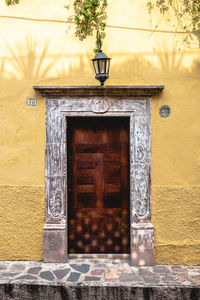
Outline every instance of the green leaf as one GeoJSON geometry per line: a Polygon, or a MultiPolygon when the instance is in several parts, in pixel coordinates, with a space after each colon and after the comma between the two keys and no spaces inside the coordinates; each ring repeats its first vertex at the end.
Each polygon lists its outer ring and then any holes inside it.
{"type": "Polygon", "coordinates": [[[14,5],[19,3],[19,0],[5,0],[6,5],[11,6],[9,5],[14,5]]]}

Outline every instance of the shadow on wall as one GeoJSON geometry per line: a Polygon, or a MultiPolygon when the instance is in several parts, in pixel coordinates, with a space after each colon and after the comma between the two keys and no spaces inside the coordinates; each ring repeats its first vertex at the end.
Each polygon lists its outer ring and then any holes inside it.
{"type": "Polygon", "coordinates": [[[7,74],[12,78],[16,75],[22,79],[20,80],[26,80],[31,84],[39,79],[47,77],[49,72],[52,68],[58,59],[58,55],[49,61],[47,61],[47,56],[49,44],[49,41],[46,41],[42,49],[41,53],[37,55],[37,42],[30,37],[26,38],[25,48],[23,43],[18,43],[14,49],[11,46],[7,45],[9,53],[13,59],[10,60],[10,64],[13,70],[7,74]]]}
{"type": "Polygon", "coordinates": [[[196,77],[200,78],[200,58],[196,59],[194,59],[192,64],[192,68],[191,68],[195,76],[198,76],[196,77]]]}
{"type": "MultiPolygon", "coordinates": [[[[78,84],[76,85],[89,84],[99,85],[94,78],[94,73],[91,61],[89,55],[52,55],[48,53],[49,47],[49,41],[45,42],[39,54],[37,48],[39,43],[28,36],[26,41],[19,43],[14,47],[7,45],[9,56],[1,58],[0,65],[0,72],[1,76],[0,81],[1,85],[8,93],[13,91],[7,87],[12,84],[13,88],[18,87],[29,89],[34,85],[38,83],[46,85],[54,85],[58,84],[62,85],[78,84]]],[[[190,67],[186,67],[182,64],[186,53],[177,50],[175,45],[172,50],[168,50],[167,43],[156,47],[152,53],[140,53],[136,54],[124,53],[113,53],[109,55],[112,59],[111,63],[110,78],[106,84],[157,84],[166,83],[166,81],[179,81],[183,78],[192,79],[191,74],[198,78],[200,73],[200,59],[194,59],[190,67]]]]}
{"type": "Polygon", "coordinates": [[[0,58],[0,83],[2,92],[0,98],[10,95],[17,95],[25,93],[31,88],[34,83],[43,78],[48,78],[49,73],[52,68],[58,60],[58,56],[53,56],[55,57],[49,59],[47,56],[48,52],[49,45],[49,41],[45,42],[40,52],[41,53],[37,53],[37,47],[38,43],[29,36],[25,42],[17,43],[14,48],[7,44],[7,48],[8,56],[0,58]]]}
{"type": "MultiPolygon", "coordinates": [[[[91,79],[93,79],[94,75],[93,67],[92,64],[91,59],[89,55],[77,55],[75,56],[69,57],[62,59],[61,64],[62,64],[60,69],[57,67],[55,71],[56,77],[52,79],[54,80],[56,79],[61,81],[61,83],[64,82],[64,85],[76,84],[79,85],[86,84],[84,85],[91,84],[91,79]]],[[[95,80],[94,83],[92,84],[95,84],[95,80]]]]}

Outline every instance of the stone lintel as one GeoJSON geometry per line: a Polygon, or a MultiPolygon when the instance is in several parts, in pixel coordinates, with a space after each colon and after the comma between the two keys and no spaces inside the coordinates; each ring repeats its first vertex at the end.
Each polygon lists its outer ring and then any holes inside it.
{"type": "Polygon", "coordinates": [[[132,234],[131,241],[131,264],[135,266],[150,266],[154,265],[154,229],[153,225],[149,222],[145,222],[147,223],[134,223],[131,225],[132,231],[131,229],[132,234]]]}
{"type": "Polygon", "coordinates": [[[150,85],[148,86],[33,86],[33,88],[43,96],[49,99],[53,98],[66,97],[92,97],[96,96],[103,97],[117,97],[124,98],[122,97],[147,96],[154,96],[162,92],[164,85],[150,85]]]}
{"type": "Polygon", "coordinates": [[[67,239],[66,235],[67,235],[66,225],[64,224],[45,224],[45,225],[43,229],[43,261],[46,262],[52,262],[63,263],[67,261],[67,242],[66,244],[67,239]]]}

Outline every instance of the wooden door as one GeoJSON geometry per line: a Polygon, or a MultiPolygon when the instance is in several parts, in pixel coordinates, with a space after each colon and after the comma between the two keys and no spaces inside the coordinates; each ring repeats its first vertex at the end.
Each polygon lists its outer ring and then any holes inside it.
{"type": "Polygon", "coordinates": [[[82,118],[71,118],[68,122],[68,189],[68,249],[69,253],[129,253],[129,207],[130,203],[129,188],[129,118],[106,118],[102,117],[94,118],[82,118]]]}

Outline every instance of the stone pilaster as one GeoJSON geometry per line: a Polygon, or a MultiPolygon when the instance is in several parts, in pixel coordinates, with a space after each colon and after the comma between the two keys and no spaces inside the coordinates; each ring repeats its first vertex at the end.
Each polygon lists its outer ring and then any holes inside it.
{"type": "Polygon", "coordinates": [[[154,229],[152,224],[150,223],[144,222],[146,223],[132,223],[131,226],[132,230],[131,231],[132,236],[131,237],[131,264],[135,266],[149,266],[154,265],[154,229]]]}
{"type": "Polygon", "coordinates": [[[43,237],[44,241],[43,246],[43,258],[44,262],[56,262],[63,263],[67,261],[67,241],[66,237],[67,233],[66,228],[66,224],[45,224],[43,231],[43,237]]]}

